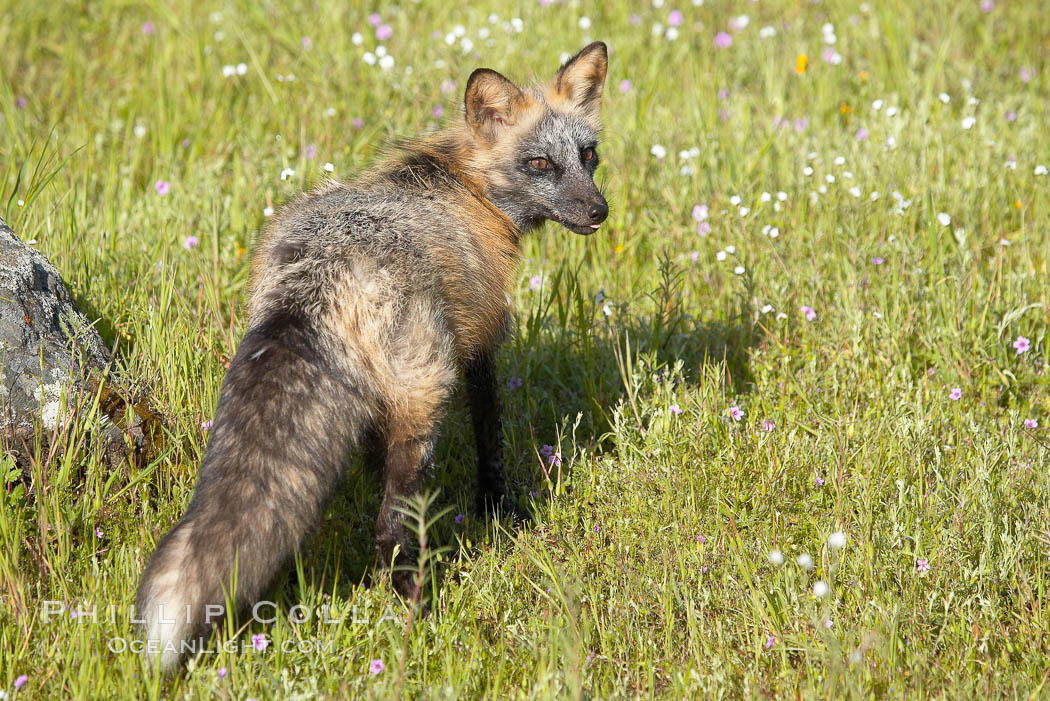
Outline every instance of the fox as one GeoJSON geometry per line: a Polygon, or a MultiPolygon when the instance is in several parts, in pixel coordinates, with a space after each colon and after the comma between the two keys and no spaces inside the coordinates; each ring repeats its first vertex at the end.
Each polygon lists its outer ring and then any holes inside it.
{"type": "Polygon", "coordinates": [[[550,82],[523,86],[488,68],[474,70],[465,84],[462,112],[450,127],[396,144],[377,166],[344,183],[331,180],[283,206],[266,227],[253,254],[246,331],[227,370],[193,496],[183,516],[159,542],[142,573],[135,605],[147,657],[164,670],[173,669],[223,616],[228,597],[236,611],[244,611],[271,587],[322,517],[358,448],[380,466],[384,491],[375,531],[378,564],[391,567],[390,583],[401,597],[418,596],[410,567],[417,557],[398,505],[420,492],[433,462],[436,433],[448,399],[463,378],[476,442],[477,508],[483,513],[523,514],[506,491],[496,353],[510,333],[509,291],[521,256],[520,238],[550,220],[578,235],[593,235],[607,218],[610,207],[595,181],[602,95],[608,64],[607,45],[594,41],[564,63],[550,82]]]}

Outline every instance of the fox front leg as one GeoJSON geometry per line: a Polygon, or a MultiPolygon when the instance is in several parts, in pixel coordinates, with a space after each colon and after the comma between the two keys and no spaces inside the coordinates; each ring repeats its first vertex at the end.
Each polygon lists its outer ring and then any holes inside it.
{"type": "Polygon", "coordinates": [[[477,465],[478,477],[477,508],[480,513],[493,513],[500,511],[511,514],[517,521],[529,518],[511,500],[507,494],[504,466],[502,440],[501,410],[498,383],[494,359],[491,353],[486,353],[474,359],[466,368],[465,374],[477,449],[477,465]]]}

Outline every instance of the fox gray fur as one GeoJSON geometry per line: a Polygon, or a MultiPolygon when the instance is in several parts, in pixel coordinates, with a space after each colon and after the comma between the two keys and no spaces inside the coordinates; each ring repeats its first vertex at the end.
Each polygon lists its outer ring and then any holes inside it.
{"type": "MultiPolygon", "coordinates": [[[[404,145],[377,168],[349,184],[330,183],[289,203],[272,221],[255,252],[248,329],[227,372],[194,496],[184,516],[159,543],[143,574],[137,599],[149,656],[164,668],[172,668],[219,619],[229,595],[241,612],[264,594],[319,520],[338,487],[352,451],[372,437],[380,444],[385,490],[375,534],[381,564],[411,564],[415,556],[396,504],[419,492],[432,457],[436,428],[459,375],[466,378],[478,451],[478,503],[483,509],[506,508],[498,392],[493,356],[508,331],[507,293],[520,257],[519,236],[549,219],[581,234],[593,233],[607,216],[608,205],[593,181],[607,53],[605,44],[596,41],[567,62],[548,86],[521,88],[492,70],[476,69],[466,84],[462,123],[404,145]]],[[[401,595],[412,595],[416,582],[398,567],[391,579],[401,595]]]]}

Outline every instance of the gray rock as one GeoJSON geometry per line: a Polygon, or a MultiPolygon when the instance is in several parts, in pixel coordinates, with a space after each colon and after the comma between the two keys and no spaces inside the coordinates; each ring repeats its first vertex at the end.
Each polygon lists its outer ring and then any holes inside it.
{"type": "Polygon", "coordinates": [[[0,422],[3,428],[3,448],[20,466],[26,466],[34,453],[38,432],[45,451],[53,436],[63,436],[68,425],[86,426],[94,439],[102,439],[107,462],[119,461],[145,444],[141,417],[110,374],[110,355],[98,332],[78,308],[57,270],[42,254],[24,243],[0,218],[0,422]]]}

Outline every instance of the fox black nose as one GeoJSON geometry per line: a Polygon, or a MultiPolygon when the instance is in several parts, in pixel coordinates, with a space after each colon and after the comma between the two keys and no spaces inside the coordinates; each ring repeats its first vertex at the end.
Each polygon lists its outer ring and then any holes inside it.
{"type": "Polygon", "coordinates": [[[589,220],[596,224],[603,222],[606,218],[609,210],[608,205],[604,200],[595,202],[591,205],[588,211],[589,220]]]}

